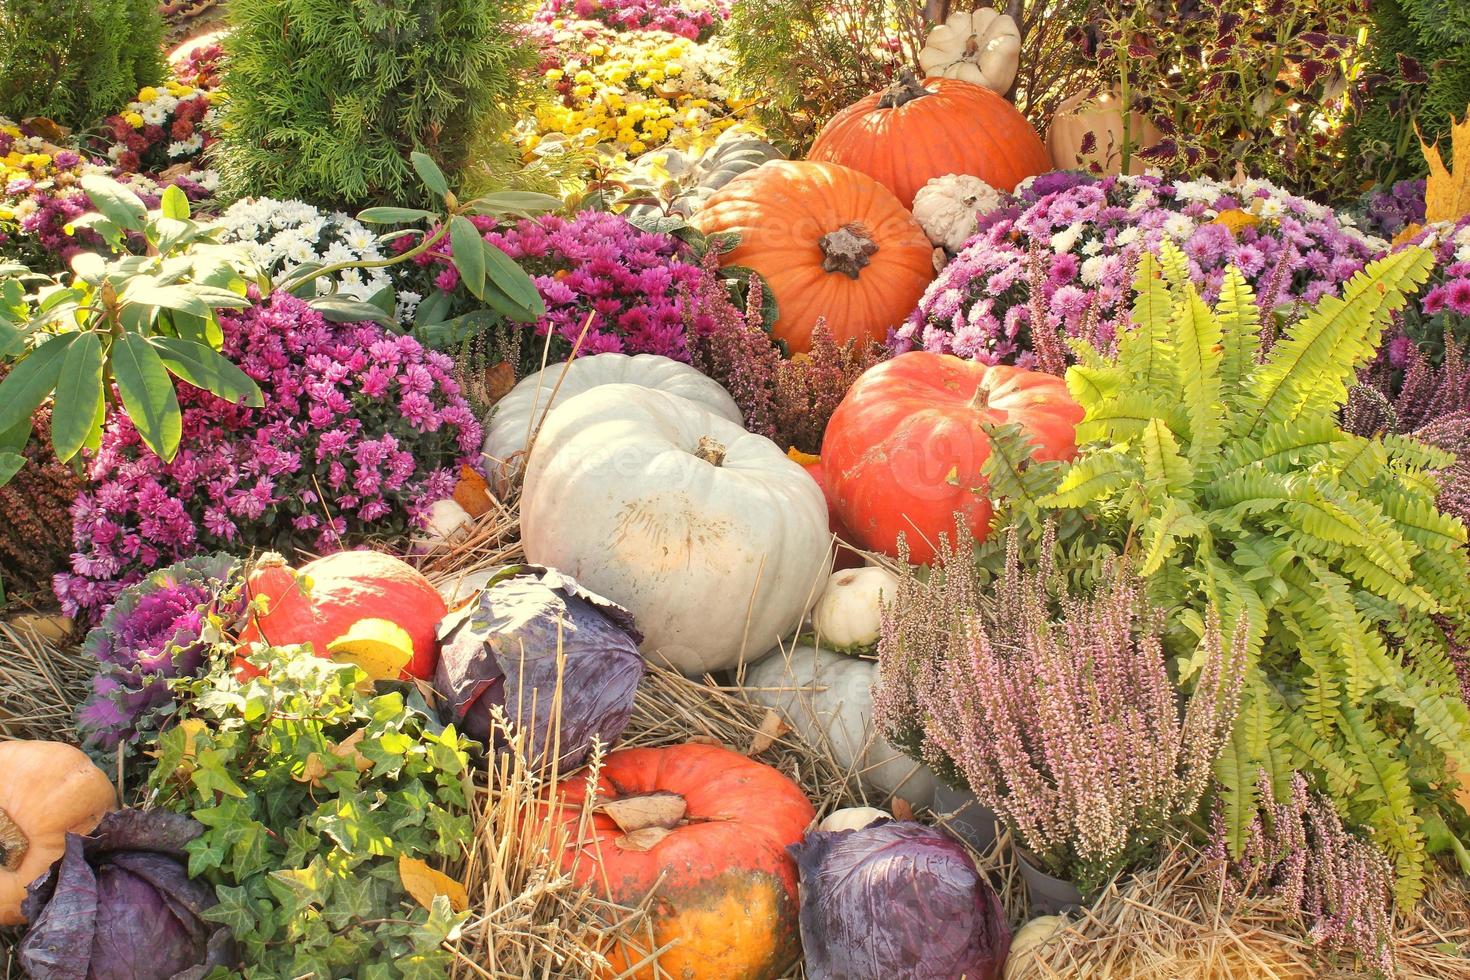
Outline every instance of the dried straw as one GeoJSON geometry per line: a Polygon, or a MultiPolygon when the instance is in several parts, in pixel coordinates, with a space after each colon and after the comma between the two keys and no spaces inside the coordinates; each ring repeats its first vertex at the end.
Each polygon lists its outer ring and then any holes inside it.
{"type": "Polygon", "coordinates": [[[73,713],[87,693],[92,671],[79,649],[22,627],[0,622],[0,739],[46,739],[74,741],[73,713]]]}

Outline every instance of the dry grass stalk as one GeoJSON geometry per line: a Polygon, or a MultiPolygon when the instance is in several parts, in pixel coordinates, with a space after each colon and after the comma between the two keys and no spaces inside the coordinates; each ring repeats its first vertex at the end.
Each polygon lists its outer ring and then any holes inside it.
{"type": "Polygon", "coordinates": [[[76,741],[72,729],[75,709],[87,695],[92,670],[76,646],[64,646],[35,632],[0,622],[0,739],[50,739],[76,741]]]}

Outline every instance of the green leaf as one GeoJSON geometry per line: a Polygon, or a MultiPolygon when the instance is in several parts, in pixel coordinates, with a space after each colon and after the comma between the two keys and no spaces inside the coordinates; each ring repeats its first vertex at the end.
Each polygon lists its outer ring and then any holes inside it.
{"type": "Polygon", "coordinates": [[[132,191],[109,177],[99,174],[89,174],[81,178],[80,185],[87,194],[96,210],[115,225],[126,230],[140,232],[144,230],[147,211],[143,201],[132,191]]]}
{"type": "Polygon", "coordinates": [[[333,294],[308,299],[308,305],[319,312],[326,319],[333,322],[349,322],[370,321],[389,326],[396,326],[396,320],[382,311],[379,307],[374,304],[333,294]]]}
{"type": "Polygon", "coordinates": [[[79,333],[66,352],[56,387],[51,429],[51,437],[56,456],[63,463],[72,458],[90,438],[98,422],[96,408],[103,391],[103,349],[100,337],[93,330],[79,333]]]}
{"type": "Polygon", "coordinates": [[[160,206],[161,213],[164,217],[180,221],[187,220],[191,213],[190,207],[186,194],[176,185],[170,185],[164,191],[161,197],[160,206]]]}
{"type": "Polygon", "coordinates": [[[14,366],[4,380],[0,382],[0,432],[7,432],[24,422],[28,423],[31,415],[54,390],[60,376],[65,352],[79,334],[65,334],[41,344],[14,366]]]}
{"type": "Polygon", "coordinates": [[[448,183],[442,171],[434,160],[426,154],[419,151],[413,151],[410,156],[410,161],[414,169],[427,188],[439,196],[443,196],[449,193],[448,183]]]}
{"type": "Polygon", "coordinates": [[[16,453],[0,452],[0,487],[11,480],[24,466],[27,458],[16,453]]]}
{"type": "Polygon", "coordinates": [[[181,416],[175,392],[167,370],[158,354],[145,338],[133,333],[126,333],[113,344],[112,371],[122,398],[123,406],[145,444],[164,461],[171,461],[176,454],[181,434],[181,416]]]}
{"type": "Polygon", "coordinates": [[[414,320],[415,326],[442,322],[447,317],[453,300],[450,294],[436,289],[423,300],[416,308],[414,320]]]}
{"type": "Polygon", "coordinates": [[[450,237],[453,250],[453,261],[463,281],[472,294],[478,298],[484,295],[487,245],[474,225],[464,215],[454,215],[450,220],[450,237]]]}
{"type": "Polygon", "coordinates": [[[421,209],[398,207],[371,207],[358,213],[355,219],[366,224],[384,224],[416,222],[430,220],[436,217],[434,212],[421,209]]]}
{"type": "Polygon", "coordinates": [[[196,387],[206,390],[232,403],[258,408],[263,406],[263,396],[256,382],[227,358],[207,345],[186,339],[157,336],[148,340],[158,350],[160,358],[171,373],[196,387]]]}
{"type": "Polygon", "coordinates": [[[532,217],[538,214],[558,210],[562,205],[561,199],[549,195],[531,192],[515,191],[504,191],[486,194],[474,199],[466,207],[471,214],[492,216],[509,215],[520,217],[532,217]]]}
{"type": "Polygon", "coordinates": [[[482,242],[488,278],[516,304],[531,313],[533,319],[545,315],[545,307],[535,283],[527,273],[523,270],[500,249],[491,243],[482,242]]]}

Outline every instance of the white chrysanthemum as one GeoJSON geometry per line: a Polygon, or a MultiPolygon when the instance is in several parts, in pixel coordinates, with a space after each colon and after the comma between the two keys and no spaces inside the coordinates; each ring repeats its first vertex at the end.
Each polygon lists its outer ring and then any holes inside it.
{"type": "Polygon", "coordinates": [[[351,248],[360,253],[364,253],[374,248],[376,237],[369,229],[354,220],[350,220],[349,223],[345,223],[342,231],[345,242],[351,248]]]}
{"type": "Polygon", "coordinates": [[[1181,181],[1174,184],[1175,195],[1178,200],[1206,204],[1211,204],[1221,195],[1221,188],[1212,181],[1181,181]]]}
{"type": "Polygon", "coordinates": [[[1058,254],[1068,253],[1072,251],[1081,235],[1083,230],[1083,224],[1079,222],[1070,225],[1066,228],[1052,234],[1050,244],[1052,250],[1058,254]]]}
{"type": "Polygon", "coordinates": [[[1138,240],[1141,234],[1140,229],[1135,226],[1129,226],[1117,234],[1115,238],[1115,245],[1125,248],[1138,240]]]}
{"type": "Polygon", "coordinates": [[[1195,228],[1195,221],[1187,215],[1176,213],[1171,215],[1164,221],[1163,230],[1170,238],[1182,241],[1190,236],[1195,228]]]}
{"type": "Polygon", "coordinates": [[[1098,255],[1103,250],[1104,246],[1102,241],[1098,239],[1090,239],[1081,246],[1080,251],[1083,255],[1089,257],[1098,255]]]}
{"type": "Polygon", "coordinates": [[[163,125],[167,120],[169,115],[167,110],[155,103],[148,103],[140,113],[143,120],[146,125],[163,125]]]}
{"type": "Polygon", "coordinates": [[[1106,261],[1104,256],[1093,256],[1082,263],[1080,270],[1080,277],[1085,284],[1095,286],[1100,285],[1102,281],[1102,271],[1106,261]]]}
{"type": "Polygon", "coordinates": [[[1253,210],[1261,217],[1267,219],[1279,218],[1285,211],[1284,205],[1280,200],[1273,197],[1256,198],[1253,210]]]}

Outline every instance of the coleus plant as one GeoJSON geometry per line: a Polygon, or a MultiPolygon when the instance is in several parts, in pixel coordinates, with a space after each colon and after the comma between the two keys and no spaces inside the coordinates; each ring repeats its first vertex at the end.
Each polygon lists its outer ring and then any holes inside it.
{"type": "MultiPolygon", "coordinates": [[[[98,447],[109,403],[118,400],[149,449],[168,462],[179,449],[182,425],[174,378],[208,391],[232,403],[261,407],[262,393],[254,381],[219,352],[223,339],[217,311],[252,306],[251,284],[264,296],[272,290],[269,274],[254,267],[242,247],[218,243],[219,228],[193,219],[184,192],[170,186],[153,212],[128,188],[102,175],[87,175],[80,182],[96,209],[73,220],[70,228],[95,231],[112,254],[80,252],[73,259],[70,280],[41,276],[18,264],[0,265],[0,358],[17,362],[0,386],[0,485],[24,465],[23,449],[31,434],[31,413],[54,395],[51,438],[58,460],[69,461],[84,448],[98,447]]],[[[368,223],[429,222],[417,245],[389,259],[302,265],[281,288],[307,299],[326,318],[340,322],[370,320],[393,326],[394,297],[386,290],[366,302],[323,291],[317,282],[349,267],[378,267],[409,261],[447,236],[456,245],[453,263],[472,294],[501,315],[531,323],[545,311],[534,283],[509,257],[478,234],[467,215],[527,214],[559,203],[545,195],[506,193],[459,203],[440,170],[428,156],[416,152],[411,160],[426,188],[443,198],[443,213],[411,208],[369,208],[357,217],[368,223]]],[[[417,233],[408,228],[383,237],[384,241],[417,233]]]]}
{"type": "MultiPolygon", "coordinates": [[[[1075,342],[1080,363],[1068,370],[1067,385],[1086,413],[1077,435],[1085,451],[1035,507],[1079,512],[1114,549],[1130,552],[1155,604],[1180,611],[1174,619],[1196,637],[1204,632],[1204,610],[1218,608],[1228,627],[1249,624],[1249,662],[1238,723],[1216,767],[1231,846],[1237,857],[1257,808],[1257,771],[1264,770],[1279,798],[1288,792],[1292,772],[1299,769],[1332,797],[1350,823],[1367,828],[1395,863],[1398,901],[1410,905],[1422,892],[1429,852],[1452,849],[1468,870],[1470,861],[1459,837],[1470,825],[1445,788],[1470,767],[1470,719],[1449,654],[1470,627],[1470,571],[1465,524],[1436,510],[1437,472],[1449,464],[1448,454],[1403,436],[1361,437],[1342,430],[1337,416],[1359,369],[1373,357],[1386,324],[1430,271],[1431,253],[1413,247],[1381,259],[1344,284],[1341,297],[1325,297],[1262,353],[1260,309],[1241,273],[1229,269],[1214,310],[1190,283],[1184,252],[1166,243],[1160,261],[1145,255],[1138,275],[1132,327],[1112,358],[1075,342]]],[[[1181,683],[1191,684],[1200,665],[1179,641],[1181,683]]]]}

